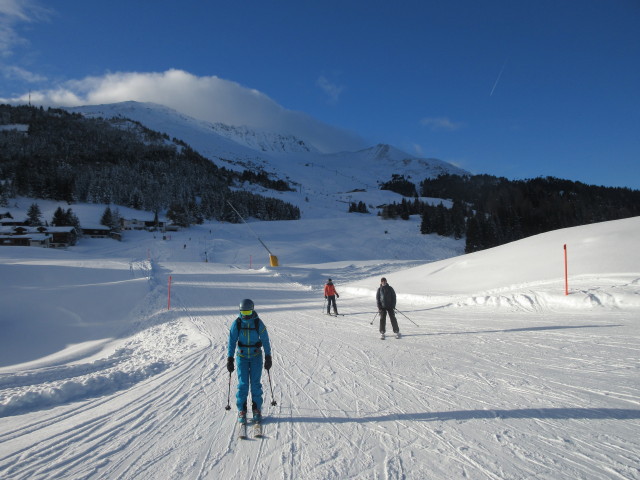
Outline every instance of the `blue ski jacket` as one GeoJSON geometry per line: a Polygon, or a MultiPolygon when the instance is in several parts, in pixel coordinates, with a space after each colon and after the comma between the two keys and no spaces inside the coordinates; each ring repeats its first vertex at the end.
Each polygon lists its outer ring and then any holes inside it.
{"type": "Polygon", "coordinates": [[[269,336],[266,327],[255,311],[251,317],[245,318],[240,315],[237,318],[231,325],[229,333],[228,352],[227,357],[234,357],[236,352],[239,358],[252,358],[261,355],[264,348],[264,355],[271,355],[271,350],[269,336]]]}

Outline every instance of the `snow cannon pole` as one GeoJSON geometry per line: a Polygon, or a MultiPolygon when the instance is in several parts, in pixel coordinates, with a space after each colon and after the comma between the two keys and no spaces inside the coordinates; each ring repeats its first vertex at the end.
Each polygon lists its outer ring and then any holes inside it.
{"type": "Polygon", "coordinates": [[[568,269],[567,250],[567,246],[568,245],[564,244],[564,261],[565,281],[565,296],[569,295],[568,284],[568,269]]]}
{"type": "Polygon", "coordinates": [[[171,302],[171,288],[172,276],[169,276],[168,281],[168,308],[166,309],[170,310],[171,302]]]}
{"type": "Polygon", "coordinates": [[[227,202],[229,205],[238,216],[247,226],[252,233],[265,249],[268,252],[270,261],[270,266],[274,267],[279,265],[277,257],[274,255],[272,253],[251,227],[240,214],[231,203],[227,199],[227,202]]]}

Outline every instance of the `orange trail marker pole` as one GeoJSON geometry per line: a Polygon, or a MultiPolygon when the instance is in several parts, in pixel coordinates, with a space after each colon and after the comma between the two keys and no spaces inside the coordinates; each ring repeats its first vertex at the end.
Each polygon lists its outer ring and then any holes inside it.
{"type": "Polygon", "coordinates": [[[565,279],[565,295],[569,295],[568,286],[568,271],[567,250],[567,246],[568,245],[564,244],[564,259],[565,279]]]}

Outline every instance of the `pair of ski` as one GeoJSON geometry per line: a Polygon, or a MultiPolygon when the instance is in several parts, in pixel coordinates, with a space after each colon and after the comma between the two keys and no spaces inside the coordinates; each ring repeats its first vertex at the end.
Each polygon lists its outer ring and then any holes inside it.
{"type": "Polygon", "coordinates": [[[258,421],[253,420],[250,424],[245,421],[244,423],[239,423],[239,432],[238,437],[241,439],[249,439],[249,430],[251,430],[253,438],[263,438],[262,424],[262,420],[258,421]]]}
{"type": "MultiPolygon", "coordinates": [[[[401,338],[401,334],[400,333],[396,333],[395,335],[394,333],[395,338],[399,339],[401,338]]],[[[386,337],[384,333],[382,333],[380,338],[382,339],[380,340],[385,340],[386,337]]]]}

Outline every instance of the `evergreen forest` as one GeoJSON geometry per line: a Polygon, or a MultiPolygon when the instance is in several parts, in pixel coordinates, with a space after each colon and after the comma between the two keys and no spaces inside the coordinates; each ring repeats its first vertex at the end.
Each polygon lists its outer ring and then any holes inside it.
{"type": "MultiPolygon", "coordinates": [[[[408,200],[384,206],[380,212],[383,217],[408,219],[410,215],[421,214],[421,233],[466,238],[465,252],[469,253],[493,247],[534,235],[558,229],[631,217],[640,215],[640,191],[627,188],[597,186],[551,177],[542,177],[524,180],[513,180],[487,175],[464,176],[445,174],[436,178],[426,179],[420,184],[420,196],[450,200],[451,207],[445,207],[443,203],[432,205],[420,200],[416,196],[413,201],[408,200]]],[[[397,177],[384,186],[389,189],[399,185],[403,192],[408,192],[406,182],[397,177]]]]}
{"type": "Polygon", "coordinates": [[[115,204],[157,213],[165,210],[169,219],[184,226],[212,219],[233,222],[241,221],[228,204],[232,204],[242,216],[266,220],[299,219],[299,208],[285,202],[242,191],[233,191],[228,187],[248,181],[284,190],[289,188],[285,182],[270,179],[262,172],[236,172],[218,167],[181,141],[151,130],[130,119],[92,119],[60,109],[45,109],[41,107],[0,105],[0,206],[6,206],[9,198],[22,196],[75,203],[115,204]],[[7,126],[27,126],[26,130],[7,126]]]}

